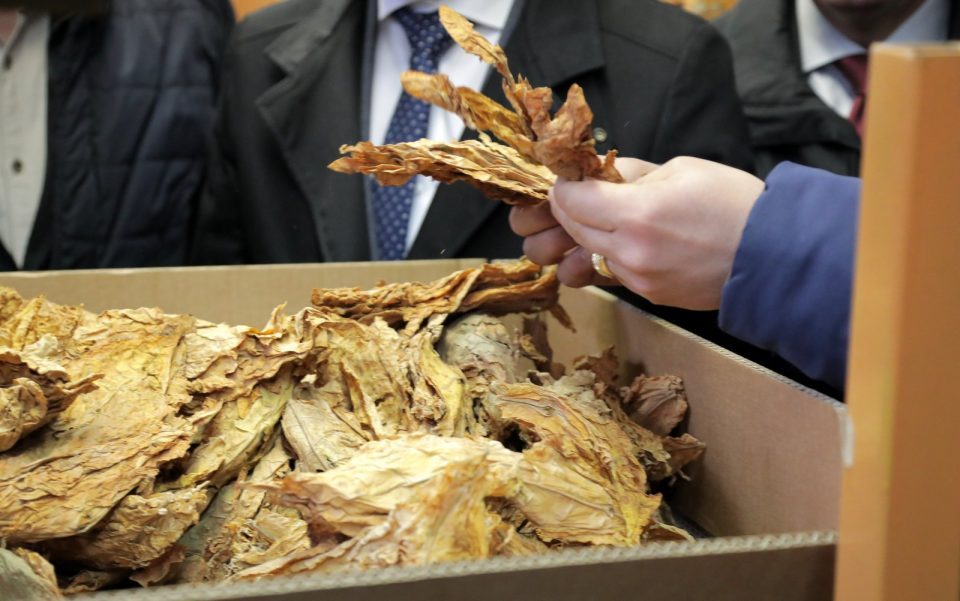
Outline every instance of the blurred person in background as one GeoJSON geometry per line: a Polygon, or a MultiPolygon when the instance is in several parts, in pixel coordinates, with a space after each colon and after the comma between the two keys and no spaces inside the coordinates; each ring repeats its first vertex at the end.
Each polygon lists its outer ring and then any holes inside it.
{"type": "Polygon", "coordinates": [[[896,43],[939,42],[960,38],[960,10],[957,0],[741,0],[736,7],[714,22],[733,48],[737,84],[750,127],[757,172],[762,178],[782,161],[790,161],[848,175],[859,175],[863,123],[869,112],[869,100],[866,96],[869,45],[881,41],[896,43]]]}
{"type": "Polygon", "coordinates": [[[192,212],[202,185],[209,130],[212,125],[221,56],[234,20],[229,0],[111,0],[94,14],[62,14],[0,8],[0,269],[52,269],[174,265],[184,262],[192,212]]]}
{"type": "MultiPolygon", "coordinates": [[[[508,207],[463,184],[438,187],[434,181],[418,177],[404,187],[378,188],[369,179],[335,173],[325,167],[339,156],[338,147],[361,140],[390,143],[426,137],[443,141],[475,136],[455,117],[401,93],[400,74],[409,68],[448,74],[455,84],[478,89],[505,104],[499,75],[452,43],[436,17],[439,1],[379,0],[287,0],[252,15],[239,25],[228,52],[207,190],[199,210],[192,260],[209,264],[344,261],[467,257],[504,258],[520,256],[522,240],[509,230],[508,207]]],[[[504,47],[513,71],[554,90],[558,104],[572,83],[580,83],[595,114],[594,131],[600,153],[615,147],[622,153],[661,162],[684,153],[747,168],[752,165],[746,127],[734,85],[729,48],[714,28],[702,19],[655,0],[450,0],[443,2],[475,23],[478,32],[504,47]]]]}

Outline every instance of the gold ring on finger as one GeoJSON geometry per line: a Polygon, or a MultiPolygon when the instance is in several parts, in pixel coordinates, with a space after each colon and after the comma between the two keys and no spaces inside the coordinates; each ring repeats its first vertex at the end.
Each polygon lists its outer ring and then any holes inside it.
{"type": "Polygon", "coordinates": [[[591,260],[594,271],[601,276],[610,279],[616,279],[616,277],[609,269],[606,258],[601,253],[592,253],[591,260]]]}

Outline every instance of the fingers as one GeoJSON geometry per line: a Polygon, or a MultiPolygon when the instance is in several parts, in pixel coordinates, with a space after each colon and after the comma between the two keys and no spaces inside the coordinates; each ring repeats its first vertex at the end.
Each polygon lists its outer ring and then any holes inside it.
{"type": "Polygon", "coordinates": [[[550,204],[556,217],[555,207],[559,206],[573,220],[584,226],[608,232],[614,232],[625,215],[630,209],[628,201],[631,189],[636,185],[620,184],[596,180],[570,181],[560,179],[550,191],[550,204]]]}
{"type": "Polygon", "coordinates": [[[548,203],[535,207],[524,207],[516,206],[511,209],[509,221],[512,230],[518,235],[522,237],[526,237],[557,226],[558,224],[552,214],[548,203]]]}
{"type": "Polygon", "coordinates": [[[652,172],[661,167],[656,164],[632,158],[617,158],[615,164],[616,167],[623,177],[626,183],[631,183],[652,172]]]}
{"type": "Polygon", "coordinates": [[[540,265],[551,265],[561,262],[569,251],[578,245],[562,227],[555,226],[527,237],[524,241],[523,246],[524,254],[531,260],[540,265]]]}
{"type": "MultiPolygon", "coordinates": [[[[565,285],[576,288],[590,285],[609,286],[619,284],[614,280],[603,278],[593,270],[591,258],[591,252],[581,247],[577,247],[574,251],[570,252],[558,266],[557,274],[560,281],[565,285]]],[[[614,266],[608,262],[608,267],[614,272],[614,266]]]]}
{"type": "Polygon", "coordinates": [[[551,204],[553,215],[559,224],[563,228],[576,244],[584,247],[591,252],[596,252],[606,255],[614,254],[615,248],[615,238],[612,232],[592,227],[583,223],[569,214],[561,203],[551,204]]]}

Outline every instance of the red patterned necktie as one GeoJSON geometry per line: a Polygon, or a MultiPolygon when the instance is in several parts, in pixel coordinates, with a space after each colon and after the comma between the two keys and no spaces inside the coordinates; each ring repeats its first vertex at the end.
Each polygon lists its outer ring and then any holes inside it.
{"type": "Polygon", "coordinates": [[[853,104],[848,118],[855,127],[859,135],[863,137],[863,125],[865,112],[866,92],[868,77],[868,54],[860,54],[839,59],[835,64],[849,82],[854,92],[853,104]]]}

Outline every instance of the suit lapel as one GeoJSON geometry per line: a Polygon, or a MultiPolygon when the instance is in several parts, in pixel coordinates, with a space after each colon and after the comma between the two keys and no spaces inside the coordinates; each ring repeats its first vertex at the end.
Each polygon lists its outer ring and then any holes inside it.
{"type": "Polygon", "coordinates": [[[960,39],[960,6],[956,0],[952,0],[950,7],[950,21],[948,31],[948,40],[956,40],[960,39]]]}
{"type": "Polygon", "coordinates": [[[316,232],[324,261],[367,260],[370,255],[362,178],[345,176],[328,170],[326,165],[339,156],[338,145],[360,140],[361,82],[365,3],[347,0],[324,0],[310,15],[267,47],[266,53],[286,75],[259,97],[256,104],[275,138],[287,164],[310,205],[316,232]]]}
{"type": "MultiPolygon", "coordinates": [[[[534,86],[549,86],[555,90],[555,105],[559,105],[568,85],[578,76],[604,66],[604,62],[596,3],[579,0],[527,0],[519,7],[521,11],[514,31],[510,32],[505,48],[513,73],[526,75],[534,86]]],[[[498,204],[466,184],[440,185],[408,256],[412,259],[433,258],[458,256],[465,245],[497,208],[498,204]]],[[[490,71],[482,92],[509,107],[502,90],[500,76],[490,71]]],[[[475,139],[477,134],[468,129],[462,139],[475,139]]]]}

